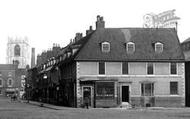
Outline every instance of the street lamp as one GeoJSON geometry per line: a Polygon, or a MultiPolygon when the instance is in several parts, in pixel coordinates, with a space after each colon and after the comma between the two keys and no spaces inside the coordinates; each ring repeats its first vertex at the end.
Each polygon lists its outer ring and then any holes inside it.
{"type": "Polygon", "coordinates": [[[26,85],[27,89],[27,101],[29,104],[29,89],[30,85],[28,84],[26,85]]]}
{"type": "Polygon", "coordinates": [[[57,93],[57,97],[56,95],[57,99],[57,104],[59,104],[59,86],[56,87],[57,93]]]}

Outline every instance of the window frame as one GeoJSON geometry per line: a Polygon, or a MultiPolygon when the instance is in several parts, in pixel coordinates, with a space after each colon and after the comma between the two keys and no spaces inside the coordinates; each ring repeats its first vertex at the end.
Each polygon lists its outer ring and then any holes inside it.
{"type": "Polygon", "coordinates": [[[155,71],[154,70],[155,66],[153,62],[149,62],[147,63],[146,64],[146,69],[147,75],[154,75],[155,71]],[[149,70],[150,68],[149,67],[150,63],[152,67],[151,69],[153,70],[151,72],[153,73],[148,73],[150,72],[149,70]]]}
{"type": "Polygon", "coordinates": [[[110,49],[110,43],[108,42],[104,42],[102,43],[101,44],[101,51],[105,53],[111,52],[110,51],[111,47],[110,49]],[[105,47],[103,46],[108,45],[108,49],[105,50],[105,47]]]}
{"type": "Polygon", "coordinates": [[[126,43],[126,49],[127,53],[130,53],[128,54],[133,53],[135,52],[135,43],[131,42],[127,42],[129,43],[126,43]],[[128,46],[132,45],[133,49],[131,52],[129,49],[130,47],[128,46]]]}
{"type": "Polygon", "coordinates": [[[13,79],[12,78],[8,78],[7,82],[7,86],[10,87],[14,86],[13,85],[13,79]],[[11,85],[9,85],[9,81],[11,81],[11,85]]]}
{"type": "Polygon", "coordinates": [[[156,53],[162,53],[163,52],[163,44],[159,42],[155,43],[155,51],[156,53]],[[159,46],[161,47],[159,48],[159,46]],[[161,50],[160,49],[161,49],[161,50]]]}
{"type": "Polygon", "coordinates": [[[96,89],[97,89],[95,93],[96,93],[96,98],[97,100],[108,99],[114,99],[115,91],[115,83],[111,81],[104,81],[100,82],[97,82],[96,85],[96,89]]]}
{"type": "Polygon", "coordinates": [[[141,84],[141,96],[154,96],[154,89],[155,87],[153,82],[144,82],[142,83],[141,84]],[[149,84],[151,87],[150,95],[148,95],[146,94],[147,90],[146,92],[146,86],[149,84]]]}
{"type": "Polygon", "coordinates": [[[99,74],[100,75],[105,75],[106,73],[106,63],[104,62],[99,62],[98,64],[98,68],[99,72],[98,70],[99,74]],[[101,63],[103,63],[103,66],[102,68],[99,66],[102,66],[101,63]],[[103,67],[103,69],[105,70],[102,72],[101,72],[103,67]]]}
{"type": "Polygon", "coordinates": [[[14,56],[17,56],[15,57],[20,56],[21,56],[21,49],[19,44],[16,44],[14,47],[14,56]]]}
{"type": "MultiPolygon", "coordinates": [[[[170,75],[178,75],[178,64],[175,62],[171,62],[170,65],[170,75]],[[172,68],[172,64],[175,64],[175,73],[173,73],[172,68]]],[[[173,66],[173,68],[174,68],[174,67],[173,66]]]]}
{"type": "Polygon", "coordinates": [[[122,62],[122,73],[123,75],[128,75],[129,74],[129,65],[128,62],[122,62]],[[127,69],[125,70],[125,69],[127,69]],[[127,68],[126,68],[127,67],[127,68]]]}
{"type": "MultiPolygon", "coordinates": [[[[179,95],[179,88],[178,90],[179,86],[178,87],[179,83],[176,81],[171,81],[170,84],[170,95],[179,95]],[[175,85],[176,83],[175,87],[176,85],[175,90],[176,91],[173,90],[171,90],[175,88],[171,87],[173,82],[175,85]],[[174,92],[175,92],[175,93],[174,94],[174,92]]],[[[174,86],[174,85],[173,84],[173,86],[174,86]]]]}

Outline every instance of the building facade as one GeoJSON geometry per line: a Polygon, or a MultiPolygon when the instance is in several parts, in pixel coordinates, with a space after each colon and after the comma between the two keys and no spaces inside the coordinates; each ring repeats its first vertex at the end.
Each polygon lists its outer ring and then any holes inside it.
{"type": "Polygon", "coordinates": [[[103,17],[97,16],[96,26],[96,30],[94,30],[90,27],[86,36],[74,41],[62,49],[58,56],[50,59],[38,67],[38,79],[44,87],[41,91],[43,93],[45,100],[49,100],[52,97],[57,97],[59,104],[74,107],[83,107],[85,99],[88,98],[90,107],[116,107],[128,104],[134,106],[139,106],[146,107],[150,106],[181,107],[185,106],[185,73],[184,56],[180,46],[179,40],[175,29],[167,28],[105,28],[105,24],[103,17]],[[53,89],[55,92],[50,94],[53,89]],[[56,96],[52,95],[56,93],[56,96]]]}
{"type": "Polygon", "coordinates": [[[25,75],[26,71],[24,70],[18,69],[18,65],[14,64],[0,64],[0,95],[3,96],[9,96],[15,93],[16,94],[21,97],[22,96],[24,92],[22,91],[24,91],[25,75]]]}
{"type": "Polygon", "coordinates": [[[6,63],[9,64],[13,64],[13,62],[14,62],[18,63],[18,68],[26,68],[27,65],[30,65],[30,54],[28,40],[26,37],[24,39],[18,38],[10,38],[9,36],[7,46],[7,58],[6,63]]]}
{"type": "Polygon", "coordinates": [[[185,65],[185,82],[186,86],[185,84],[186,90],[186,106],[190,107],[190,71],[189,73],[190,67],[190,38],[187,39],[181,43],[181,47],[183,51],[185,58],[185,62],[186,60],[185,65]]]}

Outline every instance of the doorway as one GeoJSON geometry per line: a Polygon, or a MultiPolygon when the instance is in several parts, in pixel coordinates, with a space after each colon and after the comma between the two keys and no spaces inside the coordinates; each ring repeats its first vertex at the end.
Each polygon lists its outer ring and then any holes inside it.
{"type": "Polygon", "coordinates": [[[122,91],[121,89],[122,95],[122,102],[129,102],[129,86],[122,86],[122,91]]]}
{"type": "Polygon", "coordinates": [[[83,86],[83,103],[87,97],[89,100],[89,106],[92,107],[92,87],[90,86],[83,86]]]}

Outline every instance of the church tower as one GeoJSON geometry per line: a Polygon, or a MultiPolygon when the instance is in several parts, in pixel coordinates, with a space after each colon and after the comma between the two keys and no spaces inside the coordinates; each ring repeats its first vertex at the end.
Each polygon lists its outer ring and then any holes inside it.
{"type": "Polygon", "coordinates": [[[14,38],[16,39],[8,37],[7,50],[7,60],[6,58],[7,64],[14,64],[12,63],[16,64],[14,63],[18,64],[18,68],[26,68],[26,66],[30,64],[30,57],[29,46],[27,37],[23,38],[25,39],[19,38],[14,38]]]}

